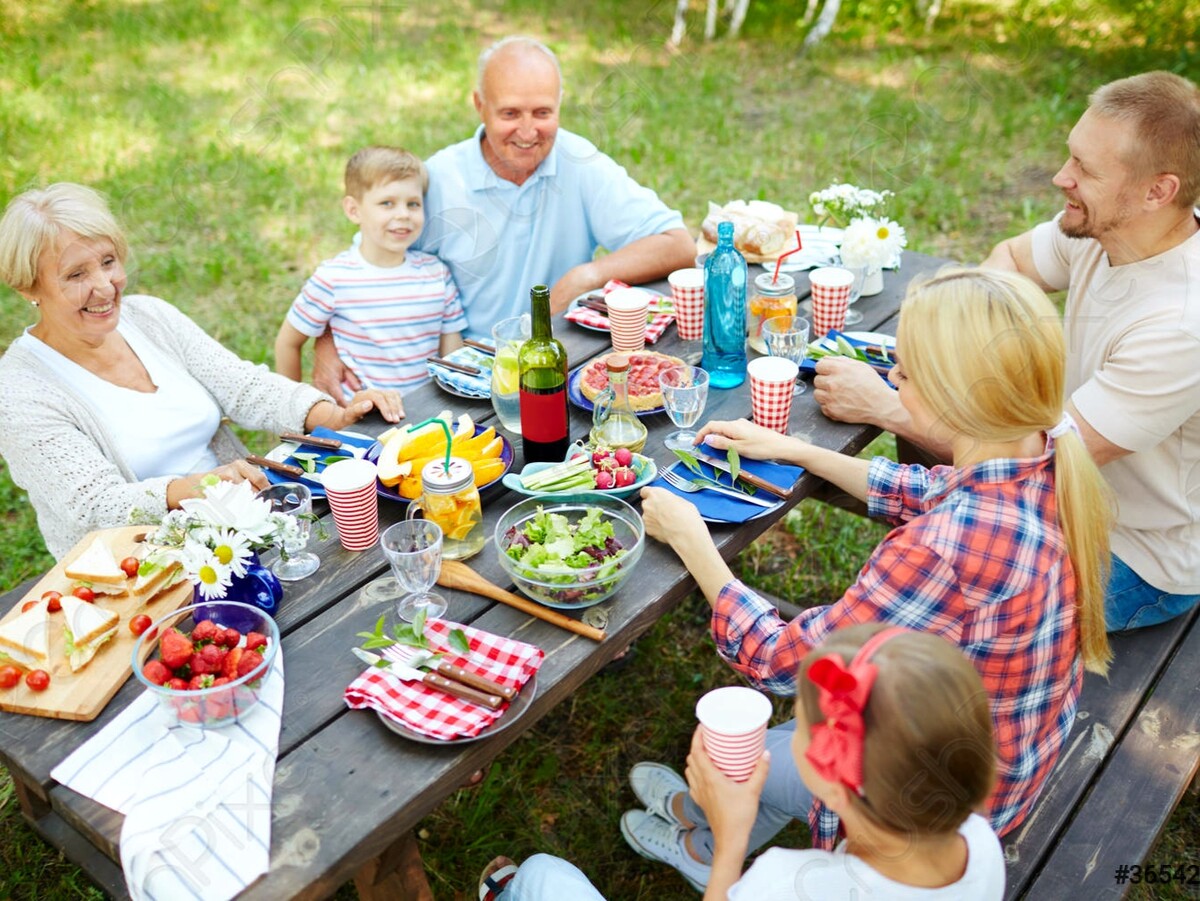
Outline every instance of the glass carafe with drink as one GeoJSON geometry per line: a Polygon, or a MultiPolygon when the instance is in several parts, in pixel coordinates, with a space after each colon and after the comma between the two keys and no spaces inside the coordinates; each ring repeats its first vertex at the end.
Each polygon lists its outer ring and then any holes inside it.
{"type": "Polygon", "coordinates": [[[614,449],[624,447],[635,453],[642,451],[647,438],[647,428],[639,421],[628,399],[628,383],[629,357],[623,354],[611,354],[606,361],[608,385],[596,398],[593,413],[593,426],[590,435],[593,444],[614,449]]]}
{"type": "Polygon", "coordinates": [[[409,504],[406,519],[413,519],[419,512],[426,519],[438,525],[443,533],[442,558],[460,560],[471,557],[483,549],[487,537],[482,524],[482,513],[479,493],[474,483],[474,472],[470,463],[458,457],[451,457],[447,460],[439,459],[427,463],[421,471],[422,495],[409,504]]]}
{"type": "Polygon", "coordinates": [[[521,346],[518,356],[519,384],[519,403],[524,462],[558,462],[564,459],[570,442],[567,397],[567,354],[561,343],[553,338],[550,314],[549,289],[542,284],[531,288],[531,338],[521,346]]]}
{"type": "Polygon", "coordinates": [[[746,308],[747,270],[745,259],[735,248],[733,239],[734,227],[732,222],[720,222],[718,226],[718,245],[705,261],[705,310],[702,367],[709,372],[710,384],[717,388],[732,388],[745,381],[747,364],[746,343],[746,308]]]}
{"type": "Polygon", "coordinates": [[[519,387],[519,352],[522,344],[531,337],[530,314],[523,315],[502,320],[493,327],[492,331],[495,353],[491,382],[491,401],[502,427],[510,432],[521,435],[519,387]]]}

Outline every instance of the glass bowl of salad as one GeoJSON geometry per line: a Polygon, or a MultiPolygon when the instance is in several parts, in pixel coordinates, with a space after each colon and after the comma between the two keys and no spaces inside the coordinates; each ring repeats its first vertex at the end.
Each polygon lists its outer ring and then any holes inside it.
{"type": "Polygon", "coordinates": [[[494,539],[500,563],[521,590],[536,601],[556,609],[581,609],[597,604],[614,594],[633,570],[645,547],[643,520],[635,509],[620,499],[594,492],[564,496],[526,498],[502,514],[496,526],[494,539]]]}

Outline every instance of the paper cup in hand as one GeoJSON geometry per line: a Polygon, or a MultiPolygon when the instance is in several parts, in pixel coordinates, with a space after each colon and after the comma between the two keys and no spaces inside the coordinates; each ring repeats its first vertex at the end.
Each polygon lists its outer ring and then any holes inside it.
{"type": "Polygon", "coordinates": [[[740,782],[748,780],[763,753],[767,726],[772,710],[768,697],[755,690],[737,685],[711,690],[697,702],[696,711],[705,750],[718,769],[731,779],[740,782]]]}
{"type": "Polygon", "coordinates": [[[643,290],[628,288],[619,288],[608,293],[605,298],[610,326],[612,346],[615,351],[627,353],[637,352],[644,349],[649,297],[643,290]]]}
{"type": "Polygon", "coordinates": [[[322,474],[322,480],[340,540],[344,548],[349,551],[361,551],[372,547],[378,539],[378,497],[376,491],[376,466],[369,461],[350,458],[328,465],[322,474]]]}
{"type": "Polygon", "coordinates": [[[679,337],[684,340],[700,340],[703,336],[704,310],[704,269],[688,268],[674,271],[667,277],[671,287],[675,317],[679,337]]]}
{"type": "Polygon", "coordinates": [[[854,274],[848,270],[840,267],[824,267],[813,270],[810,274],[812,315],[813,321],[813,339],[823,338],[832,330],[843,330],[845,323],[846,313],[854,280],[854,274]]]}
{"type": "Polygon", "coordinates": [[[799,372],[797,363],[785,358],[770,356],[752,359],[747,367],[750,383],[752,418],[755,423],[787,435],[794,385],[799,372]]]}

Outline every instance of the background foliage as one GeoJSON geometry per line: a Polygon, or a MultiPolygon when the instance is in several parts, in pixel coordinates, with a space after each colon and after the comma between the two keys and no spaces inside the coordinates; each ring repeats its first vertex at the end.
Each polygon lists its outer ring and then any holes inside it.
{"type": "MultiPolygon", "coordinates": [[[[0,0],[0,193],[6,199],[32,185],[67,179],[104,190],[128,229],[135,254],[130,287],[170,299],[242,356],[266,362],[284,309],[315,265],[344,247],[353,231],[339,210],[341,169],[350,153],[366,143],[398,143],[424,155],[469,134],[477,121],[469,100],[476,54],[491,40],[518,31],[539,35],[559,52],[567,79],[562,125],[587,136],[698,225],[710,200],[767,198],[804,212],[807,193],[836,179],[897,192],[892,209],[918,250],[967,261],[979,259],[993,243],[1050,216],[1060,203],[1049,180],[1062,162],[1066,134],[1094,86],[1153,67],[1197,77],[1200,11],[1186,0],[950,0],[930,33],[910,0],[846,0],[836,30],[822,47],[801,56],[803,3],[754,0],[740,41],[700,44],[701,11],[689,12],[689,35],[678,52],[665,50],[675,2],[610,0],[566,4],[547,0],[444,0],[438,4],[379,0],[0,0]]],[[[597,677],[505,754],[481,789],[452,798],[422,826],[423,848],[439,897],[473,897],[475,875],[492,855],[552,851],[575,859],[612,899],[690,897],[678,876],[633,855],[618,837],[616,819],[633,801],[623,774],[639,758],[682,762],[690,735],[690,705],[701,688],[732,678],[712,654],[702,600],[694,599],[655,627],[626,671],[597,677]],[[638,699],[660,697],[655,718],[646,717],[638,699]]],[[[883,532],[869,524],[808,503],[737,562],[746,579],[803,603],[825,603],[838,597],[883,532]]],[[[88,880],[25,828],[0,770],[0,898],[93,897],[88,880]]],[[[12,587],[50,565],[25,498],[0,467],[0,588],[12,587]]],[[[1159,859],[1195,862],[1199,827],[1194,799],[1177,814],[1159,859]]],[[[21,298],[0,288],[0,346],[33,320],[21,298]]]]}

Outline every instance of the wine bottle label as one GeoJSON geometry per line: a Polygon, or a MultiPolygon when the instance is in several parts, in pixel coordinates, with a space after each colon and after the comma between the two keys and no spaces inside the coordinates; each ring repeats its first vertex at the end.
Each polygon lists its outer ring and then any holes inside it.
{"type": "Polygon", "coordinates": [[[523,438],[536,442],[552,442],[562,440],[568,435],[568,410],[565,386],[559,386],[554,388],[542,389],[521,388],[519,400],[522,434],[523,438]]]}

